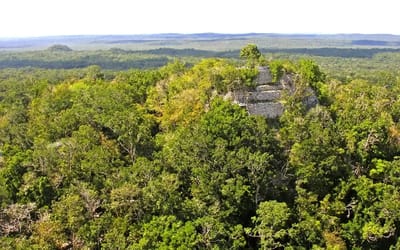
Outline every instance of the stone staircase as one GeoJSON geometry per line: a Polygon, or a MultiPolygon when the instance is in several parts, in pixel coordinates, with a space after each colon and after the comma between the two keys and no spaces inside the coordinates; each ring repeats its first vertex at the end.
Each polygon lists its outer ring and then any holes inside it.
{"type": "Polygon", "coordinates": [[[243,99],[246,108],[250,114],[261,115],[267,118],[276,118],[281,116],[284,110],[283,105],[279,101],[282,95],[282,91],[285,87],[279,82],[272,82],[272,76],[268,67],[259,67],[259,74],[256,80],[256,86],[255,90],[245,93],[243,99]]]}
{"type": "MultiPolygon", "coordinates": [[[[250,114],[255,115],[260,115],[272,119],[280,117],[284,111],[284,106],[281,101],[283,96],[283,92],[286,91],[289,95],[294,93],[296,87],[293,81],[293,75],[285,75],[278,81],[274,83],[268,66],[258,67],[259,74],[256,80],[256,88],[252,91],[245,91],[241,90],[230,93],[225,97],[247,109],[250,114]]],[[[309,88],[307,97],[306,95],[303,101],[307,108],[310,108],[316,105],[318,101],[313,90],[309,88]]]]}

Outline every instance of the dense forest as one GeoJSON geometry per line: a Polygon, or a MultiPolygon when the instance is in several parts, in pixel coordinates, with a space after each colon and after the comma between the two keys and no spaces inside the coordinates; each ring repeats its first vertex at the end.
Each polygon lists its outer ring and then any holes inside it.
{"type": "MultiPolygon", "coordinates": [[[[229,59],[238,62],[240,50],[234,47],[230,50],[217,51],[208,49],[179,48],[173,47],[169,48],[153,48],[146,50],[138,50],[124,49],[115,47],[107,49],[83,50],[74,50],[65,45],[56,44],[42,50],[20,51],[0,51],[0,69],[21,68],[66,69],[84,68],[93,65],[98,65],[105,71],[116,71],[134,69],[156,69],[174,61],[178,58],[188,66],[192,66],[206,58],[214,58],[229,59]]],[[[396,75],[400,67],[400,48],[352,48],[331,48],[327,47],[321,48],[260,48],[259,50],[268,61],[281,60],[297,61],[306,58],[315,61],[328,76],[338,79],[343,82],[347,82],[356,78],[360,79],[378,81],[381,75],[396,75]]]]}
{"type": "MultiPolygon", "coordinates": [[[[400,237],[400,74],[387,65],[387,71],[362,78],[339,70],[327,75],[313,60],[296,58],[270,59],[251,44],[241,50],[236,59],[209,58],[196,60],[188,64],[178,60],[171,60],[164,66],[147,69],[107,70],[99,66],[54,68],[39,67],[5,68],[0,70],[0,249],[336,249],[400,249],[400,237]],[[281,117],[272,119],[252,115],[238,105],[224,98],[229,91],[253,89],[259,65],[268,65],[275,80],[290,74],[295,84],[295,92],[283,96],[281,101],[286,109],[281,117]],[[311,88],[318,98],[318,105],[308,109],[302,100],[306,89],[311,88]],[[342,72],[343,77],[334,77],[342,72]]],[[[57,53],[74,53],[63,47],[53,47],[57,53]]]]}

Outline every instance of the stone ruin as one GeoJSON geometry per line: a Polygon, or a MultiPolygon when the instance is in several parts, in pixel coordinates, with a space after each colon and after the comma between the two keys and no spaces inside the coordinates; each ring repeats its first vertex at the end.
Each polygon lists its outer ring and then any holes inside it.
{"type": "MultiPolygon", "coordinates": [[[[260,115],[272,119],[280,117],[284,111],[284,106],[282,102],[283,93],[293,94],[296,89],[293,79],[293,75],[286,74],[276,82],[274,82],[268,66],[263,66],[258,69],[259,73],[256,81],[256,85],[255,89],[251,91],[239,90],[229,93],[226,97],[234,102],[247,109],[250,114],[255,115],[260,115]]],[[[318,102],[317,98],[314,92],[311,88],[307,88],[308,95],[304,98],[304,103],[308,109],[315,106],[318,102]]]]}

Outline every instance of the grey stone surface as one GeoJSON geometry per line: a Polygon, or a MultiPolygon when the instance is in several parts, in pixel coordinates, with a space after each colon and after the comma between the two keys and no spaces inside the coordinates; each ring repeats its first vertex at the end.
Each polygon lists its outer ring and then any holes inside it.
{"type": "Polygon", "coordinates": [[[256,102],[267,102],[274,101],[278,100],[281,96],[281,91],[277,90],[270,90],[266,91],[254,92],[249,92],[248,98],[247,102],[251,102],[249,103],[256,102]]]}
{"type": "Polygon", "coordinates": [[[248,92],[244,91],[234,91],[232,95],[234,100],[239,103],[247,103],[248,101],[248,92]]]}
{"type": "Polygon", "coordinates": [[[279,83],[275,83],[277,84],[260,85],[256,86],[255,90],[257,91],[261,91],[276,90],[281,90],[283,89],[283,85],[279,83]]]}
{"type": "Polygon", "coordinates": [[[294,91],[295,88],[294,84],[294,80],[293,80],[295,76],[291,74],[284,74],[280,80],[281,85],[282,83],[283,89],[289,90],[290,92],[294,91]]]}
{"type": "Polygon", "coordinates": [[[247,105],[247,109],[250,114],[263,116],[267,118],[275,118],[279,117],[283,114],[284,110],[284,108],[282,104],[278,102],[266,102],[264,103],[255,103],[249,104],[247,105]]]}
{"type": "Polygon", "coordinates": [[[309,90],[308,90],[310,94],[310,95],[305,98],[303,102],[307,109],[311,109],[311,108],[316,106],[318,104],[318,100],[314,92],[310,87],[309,90]]]}
{"type": "Polygon", "coordinates": [[[272,76],[270,72],[269,67],[265,66],[264,67],[260,67],[258,68],[259,74],[256,80],[256,84],[258,85],[262,85],[270,83],[272,83],[272,76]]]}

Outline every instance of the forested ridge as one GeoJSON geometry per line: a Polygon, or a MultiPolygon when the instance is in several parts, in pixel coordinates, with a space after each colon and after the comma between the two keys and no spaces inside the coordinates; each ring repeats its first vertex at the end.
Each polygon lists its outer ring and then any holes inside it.
{"type": "Polygon", "coordinates": [[[242,61],[226,59],[208,58],[187,66],[178,60],[156,69],[103,70],[99,65],[76,69],[7,68],[0,71],[0,249],[333,249],[400,249],[400,223],[400,82],[398,72],[392,72],[365,79],[347,78],[345,82],[325,74],[316,63],[308,59],[269,61],[253,46],[247,46],[240,51],[242,61]],[[240,106],[224,98],[228,91],[253,89],[259,64],[268,65],[275,80],[287,74],[292,76],[296,86],[292,94],[287,93],[282,100],[285,110],[281,117],[274,120],[252,115],[240,106]],[[308,88],[314,89],[319,104],[309,110],[302,101],[308,88]]]}

